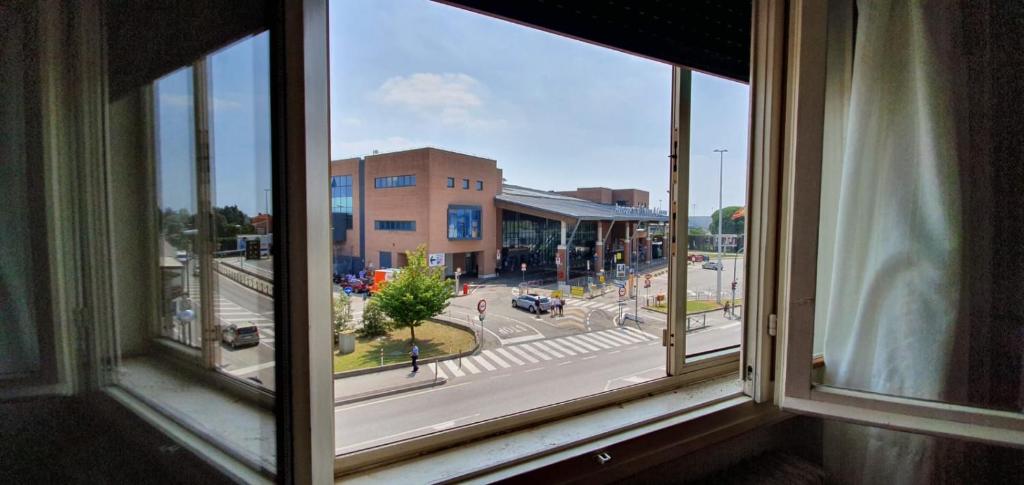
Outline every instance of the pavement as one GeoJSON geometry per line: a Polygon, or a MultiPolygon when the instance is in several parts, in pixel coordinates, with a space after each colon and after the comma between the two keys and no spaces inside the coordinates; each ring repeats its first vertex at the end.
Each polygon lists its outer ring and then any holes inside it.
{"type": "Polygon", "coordinates": [[[409,366],[402,368],[364,374],[335,379],[334,387],[335,405],[337,406],[424,388],[444,385],[447,381],[447,377],[433,372],[438,365],[434,363],[421,363],[419,371],[415,373],[411,370],[411,361],[409,366]]]}

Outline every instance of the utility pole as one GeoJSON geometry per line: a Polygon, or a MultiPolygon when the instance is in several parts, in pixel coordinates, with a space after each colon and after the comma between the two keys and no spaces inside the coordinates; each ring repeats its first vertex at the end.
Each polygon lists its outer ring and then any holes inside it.
{"type": "Polygon", "coordinates": [[[722,199],[723,175],[724,159],[724,153],[728,151],[727,149],[716,149],[712,151],[720,153],[720,177],[719,198],[718,221],[718,235],[717,240],[718,264],[716,269],[717,277],[717,281],[716,302],[721,303],[722,261],[722,237],[723,223],[722,218],[723,214],[722,199]]]}
{"type": "Polygon", "coordinates": [[[265,206],[266,214],[270,215],[269,206],[269,194],[271,190],[270,188],[266,188],[265,190],[264,188],[265,196],[265,206]]]}

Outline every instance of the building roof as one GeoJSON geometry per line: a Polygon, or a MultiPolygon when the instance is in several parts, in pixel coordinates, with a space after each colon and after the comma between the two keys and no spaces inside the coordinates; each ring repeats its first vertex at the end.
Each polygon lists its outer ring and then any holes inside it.
{"type": "Polygon", "coordinates": [[[542,191],[514,185],[503,184],[501,193],[495,196],[496,200],[510,205],[523,207],[581,220],[645,221],[660,222],[668,222],[667,214],[648,208],[624,207],[594,202],[553,192],[542,191]]]}

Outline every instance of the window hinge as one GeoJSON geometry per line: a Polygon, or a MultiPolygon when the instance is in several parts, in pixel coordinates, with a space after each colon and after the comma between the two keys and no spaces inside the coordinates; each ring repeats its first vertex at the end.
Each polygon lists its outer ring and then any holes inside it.
{"type": "Polygon", "coordinates": [[[671,342],[674,335],[670,333],[668,328],[664,328],[662,331],[662,346],[667,347],[671,345],[671,342]]]}
{"type": "Polygon", "coordinates": [[[770,314],[768,322],[768,332],[769,336],[773,336],[773,337],[777,335],[777,314],[770,314]]]}

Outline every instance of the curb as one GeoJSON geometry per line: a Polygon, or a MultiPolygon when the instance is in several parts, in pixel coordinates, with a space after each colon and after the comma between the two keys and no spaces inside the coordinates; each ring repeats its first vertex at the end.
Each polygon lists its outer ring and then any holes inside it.
{"type": "Polygon", "coordinates": [[[447,378],[436,378],[438,379],[413,384],[403,385],[362,393],[339,399],[334,400],[334,406],[339,406],[367,400],[401,393],[430,387],[441,386],[447,382],[447,378]]]}

